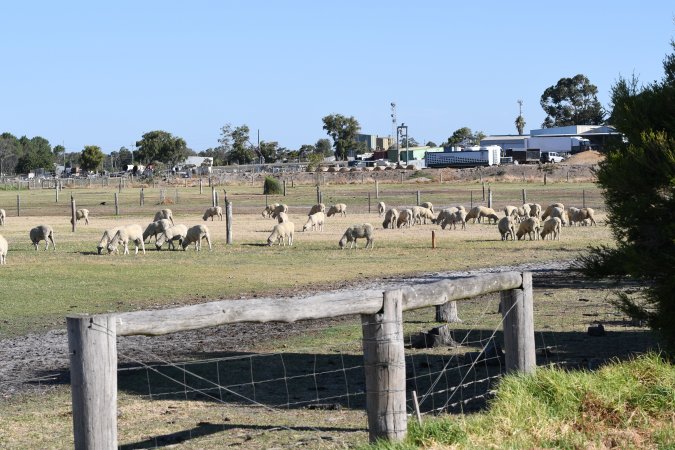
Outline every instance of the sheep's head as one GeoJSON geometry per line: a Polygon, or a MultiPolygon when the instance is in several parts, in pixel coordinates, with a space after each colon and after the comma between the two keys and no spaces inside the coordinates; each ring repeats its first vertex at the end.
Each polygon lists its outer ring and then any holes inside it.
{"type": "Polygon", "coordinates": [[[109,243],[107,247],[108,254],[110,254],[116,250],[117,250],[117,246],[116,244],[114,245],[111,243],[109,243]]]}
{"type": "Polygon", "coordinates": [[[342,237],[339,242],[339,247],[343,250],[346,245],[346,237],[342,237]]]}
{"type": "Polygon", "coordinates": [[[99,244],[97,247],[98,254],[101,255],[102,253],[103,248],[104,248],[103,246],[99,244]]]}

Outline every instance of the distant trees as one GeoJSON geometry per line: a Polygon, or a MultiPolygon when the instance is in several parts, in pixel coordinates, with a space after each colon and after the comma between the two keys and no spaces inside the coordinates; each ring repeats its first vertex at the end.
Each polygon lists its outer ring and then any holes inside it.
{"type": "Polygon", "coordinates": [[[245,124],[234,128],[229,123],[222,126],[220,137],[218,140],[219,144],[218,151],[223,152],[228,163],[233,164],[251,164],[256,158],[255,151],[250,143],[249,136],[249,127],[245,124]]]}
{"type": "Polygon", "coordinates": [[[540,104],[547,115],[541,127],[546,128],[574,125],[598,125],[603,124],[605,113],[597,97],[598,90],[585,75],[579,74],[571,78],[562,78],[554,85],[547,88],[541,96],[540,104]]]}
{"type": "Polygon", "coordinates": [[[54,155],[50,143],[44,138],[37,136],[30,139],[23,135],[18,141],[17,152],[19,156],[15,169],[17,173],[27,173],[39,168],[43,168],[48,171],[52,171],[54,167],[54,155]]]}
{"type": "Polygon", "coordinates": [[[331,143],[329,139],[324,138],[318,139],[314,147],[316,152],[321,154],[325,157],[333,155],[333,151],[331,143]]]}
{"type": "Polygon", "coordinates": [[[87,171],[94,172],[98,170],[102,163],[105,157],[104,153],[101,151],[100,147],[93,145],[88,145],[90,146],[85,146],[80,155],[80,160],[81,168],[87,171]]]}
{"type": "Polygon", "coordinates": [[[432,141],[428,141],[425,145],[428,147],[437,147],[437,144],[436,143],[432,141]]]}
{"type": "Polygon", "coordinates": [[[9,133],[5,132],[0,135],[0,175],[10,171],[14,171],[18,158],[18,154],[17,154],[19,145],[16,137],[9,133]]]}
{"type": "Polygon", "coordinates": [[[170,133],[160,130],[156,130],[144,134],[140,140],[136,142],[137,152],[138,159],[146,163],[157,161],[167,164],[172,165],[186,158],[189,152],[185,141],[179,137],[175,137],[170,133]]]}
{"type": "Polygon", "coordinates": [[[360,126],[358,122],[353,116],[347,117],[340,114],[332,114],[322,118],[323,124],[323,128],[332,139],[336,158],[345,160],[350,150],[356,150],[357,147],[356,136],[360,130],[360,126]]]}
{"type": "Polygon", "coordinates": [[[523,136],[523,132],[526,124],[524,117],[520,114],[515,120],[515,125],[519,135],[523,136]]]}
{"type": "Polygon", "coordinates": [[[279,147],[278,142],[269,142],[261,141],[259,150],[261,154],[264,158],[265,162],[269,163],[277,161],[278,157],[279,147]]]}
{"type": "Polygon", "coordinates": [[[443,145],[460,145],[458,144],[470,145],[479,144],[482,139],[486,136],[482,131],[478,131],[474,133],[470,128],[466,127],[462,127],[454,131],[452,135],[443,145]]]}

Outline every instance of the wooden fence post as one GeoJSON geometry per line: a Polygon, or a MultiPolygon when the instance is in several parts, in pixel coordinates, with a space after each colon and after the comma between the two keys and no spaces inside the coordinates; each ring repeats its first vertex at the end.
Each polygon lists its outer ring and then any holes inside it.
{"type": "Polygon", "coordinates": [[[372,193],[368,192],[368,213],[371,213],[371,194],[372,193]]]}
{"type": "Polygon", "coordinates": [[[143,205],[144,207],[144,189],[142,186],[140,193],[139,205],[142,207],[143,205]]]}
{"type": "Polygon", "coordinates": [[[119,214],[119,202],[118,193],[114,193],[115,214],[117,217],[119,214]]]}
{"type": "Polygon", "coordinates": [[[76,214],[76,203],[72,194],[71,195],[71,214],[72,232],[76,232],[76,225],[77,221],[76,214]]]}
{"type": "Polygon", "coordinates": [[[416,205],[419,206],[420,206],[420,192],[418,189],[416,192],[416,203],[417,201],[416,205]]]}
{"type": "Polygon", "coordinates": [[[370,443],[380,439],[399,441],[405,437],[407,430],[406,397],[406,378],[402,312],[402,290],[384,291],[383,308],[379,313],[361,315],[363,337],[364,367],[366,387],[366,403],[370,443]]]}
{"type": "Polygon", "coordinates": [[[526,191],[523,187],[522,192],[522,202],[523,204],[527,203],[527,198],[526,191]]]}
{"type": "Polygon", "coordinates": [[[217,205],[217,195],[215,189],[215,187],[212,187],[212,207],[216,207],[217,205]]]}
{"type": "Polygon", "coordinates": [[[17,195],[17,203],[16,201],[17,209],[17,217],[20,217],[21,203],[20,199],[20,195],[18,193],[17,195]]]}
{"type": "Polygon", "coordinates": [[[283,194],[284,198],[286,196],[287,184],[286,180],[283,180],[283,194]]]}
{"type": "Polygon", "coordinates": [[[114,315],[81,316],[67,318],[68,341],[69,347],[74,443],[74,449],[117,449],[117,367],[116,320],[114,315]]]}
{"type": "Polygon", "coordinates": [[[470,209],[474,208],[473,207],[473,190],[471,190],[470,193],[470,209]]]}
{"type": "Polygon", "coordinates": [[[58,203],[59,201],[59,192],[58,185],[55,185],[55,202],[58,203]]]}
{"type": "Polygon", "coordinates": [[[501,292],[501,308],[504,319],[503,323],[504,341],[506,355],[506,372],[516,371],[526,373],[532,373],[536,367],[533,309],[532,276],[531,272],[523,272],[522,277],[523,281],[522,288],[501,292]]]}
{"type": "Polygon", "coordinates": [[[226,244],[232,244],[232,201],[228,200],[226,192],[224,194],[224,198],[226,210],[226,244]]]}
{"type": "Polygon", "coordinates": [[[377,180],[375,180],[376,200],[380,198],[379,191],[379,181],[377,180]]]}
{"type": "Polygon", "coordinates": [[[203,181],[201,177],[200,176],[199,183],[199,191],[200,195],[203,195],[203,181]]]}
{"type": "Polygon", "coordinates": [[[585,208],[586,208],[586,201],[585,190],[582,190],[582,207],[585,208]]]}
{"type": "Polygon", "coordinates": [[[488,197],[487,204],[488,208],[492,208],[492,193],[491,188],[488,188],[488,197]]]}
{"type": "Polygon", "coordinates": [[[119,180],[119,183],[118,192],[121,193],[123,184],[122,186],[123,181],[121,177],[119,180]]]}
{"type": "Polygon", "coordinates": [[[544,172],[544,184],[546,187],[547,183],[547,174],[548,173],[544,172]]]}
{"type": "Polygon", "coordinates": [[[485,184],[486,183],[482,182],[482,201],[485,201],[486,200],[485,193],[485,184]]]}
{"type": "Polygon", "coordinates": [[[317,184],[316,188],[317,204],[321,203],[321,194],[319,185],[317,184]]]}

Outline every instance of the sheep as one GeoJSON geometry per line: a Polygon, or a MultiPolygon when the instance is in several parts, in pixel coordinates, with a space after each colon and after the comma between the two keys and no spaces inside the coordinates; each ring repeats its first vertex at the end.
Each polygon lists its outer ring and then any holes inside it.
{"type": "Polygon", "coordinates": [[[207,221],[210,217],[213,222],[215,218],[213,217],[218,216],[222,222],[223,216],[222,207],[218,206],[215,207],[210,207],[206,209],[203,216],[203,221],[207,221]]]}
{"type": "Polygon", "coordinates": [[[372,250],[374,242],[373,233],[373,226],[367,222],[363,224],[350,226],[345,232],[339,242],[339,247],[343,250],[348,242],[350,245],[350,250],[353,246],[357,248],[357,238],[366,238],[367,242],[364,248],[368,248],[368,244],[372,250]]]}
{"type": "Polygon", "coordinates": [[[434,213],[433,204],[430,202],[424,202],[420,204],[420,206],[426,208],[430,210],[433,215],[434,213]]]}
{"type": "Polygon", "coordinates": [[[581,225],[585,225],[587,220],[591,223],[589,224],[598,226],[594,218],[594,210],[591,208],[584,208],[580,209],[571,207],[568,213],[568,218],[570,225],[577,222],[581,224],[581,225]]]}
{"type": "Polygon", "coordinates": [[[272,216],[272,214],[277,206],[280,204],[276,203],[275,204],[269,205],[266,206],[262,212],[262,217],[264,218],[268,218],[272,216]]]}
{"type": "Polygon", "coordinates": [[[535,217],[530,217],[521,222],[518,229],[516,236],[519,240],[524,239],[525,233],[529,236],[531,241],[539,237],[538,233],[539,227],[539,220],[535,217]]]}
{"type": "Polygon", "coordinates": [[[325,215],[324,213],[319,211],[320,212],[310,215],[307,222],[303,227],[303,232],[309,229],[314,230],[318,229],[318,231],[323,231],[324,227],[325,215]]]}
{"type": "Polygon", "coordinates": [[[489,223],[494,220],[494,224],[498,222],[499,218],[494,210],[495,209],[484,207],[479,207],[478,220],[480,224],[482,218],[484,217],[488,219],[488,223],[489,223]]]}
{"type": "Polygon", "coordinates": [[[0,226],[4,226],[6,215],[6,213],[4,209],[0,209],[0,226]]]}
{"type": "Polygon", "coordinates": [[[162,219],[166,219],[170,221],[172,226],[174,225],[173,215],[171,209],[162,209],[156,213],[154,217],[153,222],[156,222],[162,219]]]}
{"type": "Polygon", "coordinates": [[[310,216],[318,212],[326,213],[325,212],[326,208],[324,203],[318,203],[311,208],[308,214],[308,216],[310,216]]]}
{"type": "Polygon", "coordinates": [[[123,255],[129,254],[128,244],[131,240],[135,245],[135,255],[138,254],[139,245],[145,255],[145,249],[143,235],[143,230],[141,226],[136,224],[132,224],[120,228],[115,234],[108,244],[107,249],[109,254],[116,251],[120,241],[122,242],[124,249],[123,255]]]}
{"type": "Polygon", "coordinates": [[[384,202],[378,202],[378,216],[381,217],[384,213],[385,215],[386,206],[384,202]]]}
{"type": "Polygon", "coordinates": [[[196,252],[201,250],[201,240],[206,239],[209,247],[209,251],[213,250],[210,238],[210,234],[208,228],[204,225],[196,225],[191,227],[187,230],[185,238],[184,237],[181,246],[185,252],[187,248],[191,243],[194,243],[196,252]]]}
{"type": "Polygon", "coordinates": [[[120,228],[121,227],[116,227],[104,231],[101,239],[98,244],[97,249],[99,255],[101,254],[103,249],[107,247],[110,242],[120,228]]]}
{"type": "MultiPolygon", "coordinates": [[[[567,224],[566,223],[564,216],[565,214],[563,209],[559,207],[552,207],[554,208],[547,209],[547,216],[550,217],[556,217],[560,219],[563,226],[567,224]]],[[[542,215],[542,221],[543,219],[544,215],[543,217],[542,215]]]]}
{"type": "Polygon", "coordinates": [[[517,213],[517,220],[519,223],[531,216],[530,215],[530,211],[531,209],[529,205],[530,204],[525,204],[522,206],[517,208],[516,215],[517,213]]]}
{"type": "Polygon", "coordinates": [[[45,225],[39,225],[30,230],[29,234],[31,241],[35,247],[36,252],[38,249],[38,245],[40,241],[44,240],[46,243],[45,252],[49,246],[49,242],[51,241],[54,251],[56,250],[55,245],[54,237],[54,233],[52,227],[45,225]]]}
{"type": "Polygon", "coordinates": [[[329,217],[339,214],[344,217],[346,217],[347,213],[346,214],[347,205],[342,203],[337,203],[339,204],[332,205],[329,209],[326,215],[329,217]]]}
{"type": "Polygon", "coordinates": [[[518,207],[510,205],[508,205],[504,207],[503,211],[506,217],[511,217],[515,219],[518,217],[518,207]]]}
{"type": "MultiPolygon", "coordinates": [[[[554,203],[550,205],[549,205],[541,216],[541,220],[545,220],[546,218],[550,216],[552,209],[557,207],[564,211],[565,207],[562,203],[554,203]]],[[[563,223],[564,225],[564,220],[563,223]]]]}
{"type": "Polygon", "coordinates": [[[293,222],[283,222],[275,225],[270,235],[267,240],[267,245],[269,246],[273,245],[274,242],[278,242],[279,245],[286,245],[286,240],[289,246],[293,246],[293,242],[295,227],[293,222]]]}
{"type": "Polygon", "coordinates": [[[282,213],[288,213],[288,206],[284,204],[277,204],[270,214],[271,218],[278,218],[278,216],[282,213]]]}
{"type": "MultiPolygon", "coordinates": [[[[78,209],[76,212],[75,216],[75,220],[78,221],[84,219],[85,221],[85,225],[89,225],[88,215],[89,217],[89,210],[87,209],[78,209]]],[[[70,221],[72,225],[73,223],[73,218],[71,217],[70,221]]]]}
{"type": "Polygon", "coordinates": [[[508,214],[503,218],[499,220],[498,225],[498,229],[500,233],[502,241],[508,240],[510,234],[511,240],[515,240],[515,226],[514,219],[512,215],[508,214]]]}
{"type": "Polygon", "coordinates": [[[420,207],[419,215],[418,218],[419,220],[423,220],[425,225],[427,222],[427,220],[429,220],[433,223],[435,219],[431,210],[431,209],[424,207],[420,207]]]}
{"type": "Polygon", "coordinates": [[[399,214],[398,209],[392,208],[385,213],[385,217],[382,225],[384,229],[394,229],[397,225],[399,214]]]}
{"type": "Polygon", "coordinates": [[[561,224],[561,219],[557,217],[552,217],[543,222],[543,226],[540,234],[542,241],[550,233],[552,241],[554,239],[560,240],[561,224]]]}
{"type": "Polygon", "coordinates": [[[178,224],[168,228],[162,233],[156,241],[155,244],[157,250],[160,250],[164,243],[164,242],[168,242],[169,249],[176,249],[174,242],[177,240],[179,245],[181,245],[187,234],[187,226],[182,224],[178,224]]]}
{"type": "Polygon", "coordinates": [[[541,216],[542,209],[540,204],[534,203],[529,203],[530,208],[529,215],[531,217],[535,217],[539,219],[541,216]]]}
{"type": "Polygon", "coordinates": [[[406,225],[407,225],[409,229],[413,224],[413,215],[412,210],[408,209],[405,209],[401,211],[400,212],[397,219],[397,228],[400,228],[406,225]]]}
{"type": "Polygon", "coordinates": [[[473,224],[476,221],[479,215],[480,210],[481,206],[478,206],[474,207],[467,213],[466,220],[473,219],[473,224]]]}
{"type": "Polygon", "coordinates": [[[289,217],[288,217],[287,213],[283,212],[279,212],[276,217],[278,223],[281,223],[289,221],[289,217]]]}
{"type": "Polygon", "coordinates": [[[466,220],[467,213],[464,209],[460,210],[456,210],[446,216],[440,224],[443,230],[447,225],[451,225],[455,229],[458,222],[462,224],[462,229],[466,229],[466,220]]]}
{"type": "Polygon", "coordinates": [[[160,219],[160,220],[150,223],[146,228],[143,233],[143,242],[148,241],[152,236],[157,241],[159,235],[164,232],[173,225],[171,223],[168,219],[160,219]]]}
{"type": "Polygon", "coordinates": [[[455,212],[459,210],[458,207],[451,207],[449,208],[445,208],[441,210],[436,218],[432,220],[432,223],[438,224],[442,224],[445,220],[448,217],[455,212]]]}
{"type": "Polygon", "coordinates": [[[8,243],[6,239],[1,235],[0,236],[0,265],[5,265],[6,263],[6,258],[8,251],[8,243]]]}

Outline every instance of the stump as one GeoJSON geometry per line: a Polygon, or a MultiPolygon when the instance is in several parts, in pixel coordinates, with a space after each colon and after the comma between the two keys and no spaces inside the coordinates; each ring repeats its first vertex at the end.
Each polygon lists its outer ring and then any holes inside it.
{"type": "Polygon", "coordinates": [[[453,301],[444,304],[436,306],[436,322],[453,323],[461,323],[462,321],[458,316],[457,301],[453,301]]]}
{"type": "Polygon", "coordinates": [[[412,336],[411,339],[411,344],[412,348],[420,349],[421,348],[431,348],[445,346],[458,346],[459,344],[454,338],[453,332],[449,328],[447,325],[437,327],[433,328],[427,332],[422,332],[412,336]]]}

